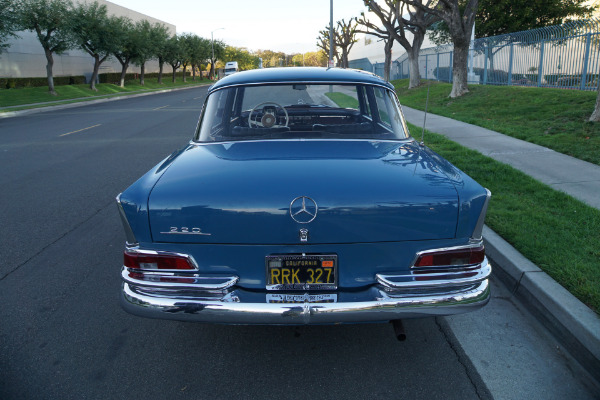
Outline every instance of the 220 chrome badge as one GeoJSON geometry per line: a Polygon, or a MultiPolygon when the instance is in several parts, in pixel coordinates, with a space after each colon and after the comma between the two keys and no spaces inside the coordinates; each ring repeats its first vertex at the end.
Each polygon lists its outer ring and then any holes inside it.
{"type": "Polygon", "coordinates": [[[211,233],[206,233],[202,232],[200,228],[196,227],[189,228],[187,227],[170,227],[170,230],[166,232],[159,232],[162,234],[173,234],[194,235],[200,235],[211,236],[211,233]]]}

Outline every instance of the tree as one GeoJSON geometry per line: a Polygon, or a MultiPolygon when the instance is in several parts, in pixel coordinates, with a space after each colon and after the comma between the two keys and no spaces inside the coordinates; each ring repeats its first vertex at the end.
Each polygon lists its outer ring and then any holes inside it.
{"type": "Polygon", "coordinates": [[[10,45],[5,42],[11,37],[18,37],[15,32],[18,30],[18,25],[17,12],[16,5],[14,0],[0,0],[0,55],[4,49],[8,48],[10,45]]]}
{"type": "Polygon", "coordinates": [[[181,40],[178,36],[172,36],[168,41],[165,50],[165,60],[172,68],[172,82],[176,82],[176,71],[182,64],[182,54],[183,52],[181,40]]]}
{"type": "Polygon", "coordinates": [[[328,60],[328,55],[322,50],[318,50],[320,51],[304,53],[304,66],[313,66],[317,67],[322,66],[327,66],[328,60]]]}
{"type": "MultiPolygon", "coordinates": [[[[356,35],[357,23],[353,17],[347,24],[344,19],[337,21],[336,25],[333,30],[334,39],[333,42],[333,55],[339,67],[344,68],[348,68],[348,59],[349,53],[353,45],[357,42],[356,35]]],[[[319,31],[319,35],[317,38],[317,46],[329,54],[329,47],[330,43],[329,32],[329,27],[327,27],[323,30],[319,31]]]]}
{"type": "Polygon", "coordinates": [[[357,42],[356,35],[357,24],[353,18],[346,23],[344,19],[337,21],[337,26],[334,32],[335,41],[335,45],[341,49],[341,68],[348,68],[349,60],[348,62],[349,53],[355,42],[357,42]]]}
{"type": "Polygon", "coordinates": [[[191,61],[193,43],[194,39],[194,35],[189,33],[184,33],[179,36],[180,47],[181,53],[180,51],[181,60],[182,74],[183,82],[186,82],[186,76],[187,66],[190,65],[191,61]]]}
{"type": "Polygon", "coordinates": [[[541,1],[521,0],[479,0],[479,6],[476,16],[475,32],[477,37],[495,36],[515,32],[562,24],[570,18],[577,17],[586,17],[590,16],[595,7],[586,5],[587,0],[545,0],[541,1]]]}
{"type": "Polygon", "coordinates": [[[271,67],[275,67],[280,66],[280,61],[286,58],[286,54],[282,52],[276,52],[269,50],[258,50],[257,53],[258,56],[263,59],[263,66],[266,68],[271,67]]]}
{"type": "MultiPolygon", "coordinates": [[[[476,16],[475,33],[476,38],[489,38],[489,40],[476,42],[474,51],[481,53],[487,52],[490,70],[494,70],[494,55],[510,43],[521,38],[524,31],[550,26],[563,24],[572,18],[582,18],[591,16],[597,5],[586,5],[587,0],[546,0],[540,1],[520,0],[480,0],[476,16]],[[513,39],[510,35],[517,33],[513,39]],[[505,35],[500,38],[495,37],[505,35]]],[[[442,22],[435,25],[435,29],[430,32],[429,37],[431,41],[439,45],[451,42],[447,24],[442,22]]]]}
{"type": "MultiPolygon", "coordinates": [[[[418,57],[428,27],[437,21],[439,21],[439,17],[425,11],[419,8],[408,8],[405,3],[395,0],[384,0],[385,7],[380,6],[376,0],[364,0],[364,4],[377,16],[384,27],[380,28],[371,23],[369,27],[375,36],[382,38],[385,42],[385,47],[386,61],[384,65],[384,77],[387,73],[388,80],[391,61],[391,49],[394,41],[397,41],[406,51],[410,66],[410,70],[409,88],[413,88],[420,85],[420,74],[418,57]],[[410,33],[412,37],[412,43],[409,39],[407,33],[410,33]]],[[[364,12],[359,23],[365,24],[364,12]]]]}
{"type": "Polygon", "coordinates": [[[406,4],[421,10],[426,13],[435,15],[447,24],[450,37],[454,46],[453,59],[453,83],[450,95],[451,98],[459,97],[468,92],[467,77],[468,51],[474,22],[479,0],[401,0],[406,4]]]}
{"type": "Polygon", "coordinates": [[[201,65],[206,62],[210,58],[211,50],[210,44],[210,40],[194,35],[190,38],[190,61],[192,69],[193,80],[197,79],[196,78],[196,70],[197,68],[201,70],[201,65]]]}
{"type": "Polygon", "coordinates": [[[163,25],[156,22],[153,26],[146,20],[142,20],[137,22],[136,23],[135,28],[138,44],[137,54],[132,58],[132,62],[140,67],[140,83],[143,87],[145,84],[145,65],[147,61],[157,56],[157,48],[163,46],[163,42],[168,39],[168,29],[163,25]]]}
{"type": "Polygon", "coordinates": [[[223,62],[237,61],[240,70],[248,70],[258,68],[259,64],[259,57],[256,55],[251,53],[248,49],[240,47],[226,46],[224,51],[223,58],[223,62]]]}
{"type": "Polygon", "coordinates": [[[109,19],[114,36],[117,41],[113,50],[112,53],[119,62],[122,68],[119,83],[120,87],[124,87],[126,74],[128,68],[132,60],[139,56],[139,55],[142,50],[142,32],[138,30],[134,24],[129,18],[123,17],[114,17],[109,19]]]}
{"type": "MultiPolygon", "coordinates": [[[[317,46],[323,50],[329,58],[330,50],[329,48],[330,44],[330,40],[329,36],[330,32],[328,26],[323,30],[319,31],[319,35],[320,34],[317,38],[317,46]]],[[[338,54],[337,44],[335,40],[333,42],[333,51],[332,53],[334,58],[337,65],[341,65],[341,56],[342,55],[338,54]]],[[[334,39],[336,34],[334,30],[334,39]]]]}
{"type": "Polygon", "coordinates": [[[390,74],[392,58],[392,50],[394,42],[393,30],[394,20],[392,12],[383,11],[380,17],[383,27],[379,27],[379,26],[366,19],[365,12],[361,13],[361,18],[357,18],[357,22],[359,26],[362,26],[366,29],[357,28],[357,32],[375,36],[384,41],[384,79],[389,82],[390,78],[390,74]]]}
{"type": "Polygon", "coordinates": [[[375,36],[384,41],[384,78],[386,81],[390,81],[390,76],[392,57],[392,50],[394,42],[395,30],[396,30],[395,23],[396,18],[394,13],[395,7],[390,7],[386,10],[382,9],[373,1],[365,0],[364,2],[366,6],[368,6],[370,11],[373,11],[373,6],[381,12],[376,13],[380,20],[383,26],[381,27],[367,20],[364,12],[361,13],[361,17],[356,19],[359,26],[363,26],[366,30],[356,28],[358,33],[359,32],[375,36]]]}
{"type": "Polygon", "coordinates": [[[72,18],[71,13],[72,4],[70,0],[23,0],[18,3],[17,14],[18,25],[21,29],[35,32],[38,39],[43,48],[47,62],[46,66],[48,86],[50,94],[56,95],[53,78],[53,65],[54,63],[53,54],[60,54],[67,50],[73,46],[72,38],[70,34],[70,22],[72,18]]]}
{"type": "Polygon", "coordinates": [[[152,36],[153,54],[158,60],[159,64],[158,83],[162,84],[163,67],[167,57],[170,49],[169,46],[171,37],[170,36],[167,28],[163,25],[155,24],[153,27],[151,35],[152,36]]]}
{"type": "Polygon", "coordinates": [[[225,48],[225,43],[219,40],[212,40],[211,47],[210,70],[210,75],[214,80],[216,71],[215,64],[218,59],[222,58],[225,48]]]}
{"type": "Polygon", "coordinates": [[[73,12],[73,23],[72,25],[73,33],[80,47],[94,59],[94,63],[90,86],[92,90],[97,91],[95,85],[98,75],[100,65],[109,58],[116,49],[118,41],[117,33],[112,28],[115,24],[114,17],[108,17],[106,5],[99,5],[96,1],[92,3],[79,3],[73,12]]]}

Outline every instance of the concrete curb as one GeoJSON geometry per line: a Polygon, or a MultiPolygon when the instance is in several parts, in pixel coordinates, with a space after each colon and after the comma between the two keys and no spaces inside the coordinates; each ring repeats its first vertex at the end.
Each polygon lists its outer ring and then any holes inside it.
{"type": "Polygon", "coordinates": [[[185,90],[209,86],[208,84],[203,84],[201,85],[189,86],[185,87],[166,89],[141,93],[133,94],[90,100],[85,100],[72,103],[30,109],[15,111],[9,111],[0,113],[0,119],[39,113],[66,109],[80,107],[88,105],[96,104],[132,98],[171,92],[174,91],[185,90]]]}
{"type": "Polygon", "coordinates": [[[593,378],[600,384],[600,319],[598,315],[520,253],[491,229],[485,225],[483,233],[486,249],[486,253],[492,262],[494,274],[521,300],[529,310],[557,339],[593,378]]]}

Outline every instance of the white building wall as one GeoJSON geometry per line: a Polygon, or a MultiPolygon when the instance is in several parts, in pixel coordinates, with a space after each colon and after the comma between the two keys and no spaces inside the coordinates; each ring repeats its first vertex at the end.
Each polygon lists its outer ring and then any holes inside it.
{"type": "MultiPolygon", "coordinates": [[[[352,48],[349,54],[349,60],[356,60],[364,58],[368,58],[371,63],[382,63],[385,61],[384,46],[384,42],[375,36],[364,34],[357,34],[357,41],[352,48]]],[[[397,42],[395,42],[392,48],[392,61],[394,61],[406,53],[405,49],[397,42]]],[[[434,46],[426,35],[421,49],[429,48],[434,46]]],[[[412,33],[406,32],[407,40],[412,44],[412,33]]]]}
{"type": "MultiPolygon", "coordinates": [[[[43,49],[34,32],[23,31],[18,33],[19,38],[14,38],[8,41],[11,46],[0,55],[0,77],[5,78],[32,77],[45,77],[47,63],[43,49]]],[[[82,50],[70,50],[60,55],[54,54],[54,62],[53,73],[54,77],[63,76],[75,76],[82,75],[91,76],[93,68],[93,58],[82,50]]],[[[146,19],[151,23],[161,23],[167,27],[171,35],[176,35],[176,26],[104,0],[96,0],[101,4],[106,4],[109,15],[126,16],[135,22],[146,19]]],[[[122,67],[116,59],[110,58],[101,65],[100,73],[120,72],[122,67]]],[[[146,73],[158,72],[159,67],[157,61],[151,61],[146,64],[146,73]]],[[[127,72],[140,72],[140,68],[131,64],[127,72]]],[[[78,3],[91,3],[95,0],[79,0],[78,3]]]]}

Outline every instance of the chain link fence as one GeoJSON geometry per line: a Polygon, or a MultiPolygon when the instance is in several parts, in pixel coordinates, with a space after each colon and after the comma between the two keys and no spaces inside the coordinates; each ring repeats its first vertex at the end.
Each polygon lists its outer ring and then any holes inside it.
{"type": "MultiPolygon", "coordinates": [[[[469,67],[468,80],[469,84],[512,85],[563,88],[585,90],[596,90],[600,81],[598,77],[600,65],[600,19],[588,19],[533,30],[477,39],[471,42],[469,54],[469,67]]],[[[452,68],[453,44],[420,50],[419,65],[421,78],[452,82],[452,68]]],[[[409,78],[409,61],[406,53],[392,63],[390,78],[395,79],[409,78]]],[[[368,59],[350,60],[350,67],[370,71],[383,77],[383,63],[370,63],[368,59]]]]}

